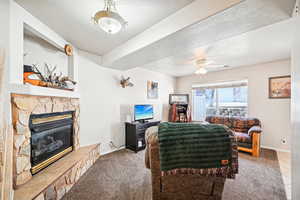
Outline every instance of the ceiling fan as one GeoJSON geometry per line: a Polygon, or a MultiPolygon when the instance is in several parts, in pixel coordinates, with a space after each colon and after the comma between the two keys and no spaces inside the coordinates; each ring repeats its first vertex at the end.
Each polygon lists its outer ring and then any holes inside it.
{"type": "Polygon", "coordinates": [[[209,69],[213,69],[220,68],[228,67],[227,65],[223,64],[218,64],[213,61],[214,60],[209,60],[205,58],[201,58],[199,59],[195,59],[194,63],[197,69],[196,68],[195,74],[202,74],[202,75],[207,73],[209,69]]]}
{"type": "Polygon", "coordinates": [[[196,68],[195,74],[205,74],[211,69],[224,68],[229,66],[225,64],[222,64],[216,63],[212,57],[208,56],[208,53],[213,50],[213,46],[208,46],[210,47],[198,49],[194,54],[193,58],[192,58],[186,63],[188,64],[192,64],[197,67],[196,68]]]}

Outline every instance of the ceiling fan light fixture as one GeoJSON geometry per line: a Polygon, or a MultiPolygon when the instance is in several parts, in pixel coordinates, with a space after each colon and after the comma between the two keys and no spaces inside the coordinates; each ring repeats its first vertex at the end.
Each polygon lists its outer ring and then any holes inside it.
{"type": "Polygon", "coordinates": [[[199,59],[195,61],[195,64],[198,66],[205,66],[209,65],[214,64],[214,62],[210,60],[208,60],[204,58],[203,59],[199,59]]]}
{"type": "Polygon", "coordinates": [[[92,19],[93,20],[95,24],[99,25],[100,28],[107,33],[111,34],[115,34],[119,32],[122,28],[124,28],[127,23],[117,12],[116,8],[115,7],[115,1],[113,0],[105,0],[105,5],[104,10],[98,11],[94,16],[92,19]]]}
{"type": "Polygon", "coordinates": [[[199,74],[203,75],[207,73],[208,72],[206,68],[202,67],[201,67],[195,71],[195,74],[199,74]]]}

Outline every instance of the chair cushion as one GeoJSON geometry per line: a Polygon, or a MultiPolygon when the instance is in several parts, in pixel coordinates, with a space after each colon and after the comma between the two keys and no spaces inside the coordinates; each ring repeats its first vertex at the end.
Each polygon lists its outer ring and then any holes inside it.
{"type": "Polygon", "coordinates": [[[245,118],[235,117],[211,116],[207,116],[206,119],[207,122],[215,124],[221,124],[225,125],[231,129],[237,132],[247,133],[250,128],[254,126],[261,126],[260,121],[256,118],[245,118]]]}
{"type": "Polygon", "coordinates": [[[247,133],[238,132],[234,132],[237,139],[237,142],[240,143],[245,143],[250,144],[252,143],[251,138],[247,133]]]}
{"type": "Polygon", "coordinates": [[[234,122],[230,117],[216,116],[208,116],[207,118],[206,116],[206,121],[210,123],[217,124],[221,124],[225,125],[230,128],[233,128],[233,122],[234,122]]]}
{"type": "Polygon", "coordinates": [[[244,133],[248,132],[249,129],[253,126],[260,126],[260,121],[258,119],[254,118],[234,118],[233,123],[233,129],[237,132],[242,132],[244,133]]]}

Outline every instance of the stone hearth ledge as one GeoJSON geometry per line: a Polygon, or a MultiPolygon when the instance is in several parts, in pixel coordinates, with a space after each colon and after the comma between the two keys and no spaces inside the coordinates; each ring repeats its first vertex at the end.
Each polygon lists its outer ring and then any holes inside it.
{"type": "Polygon", "coordinates": [[[99,148],[100,144],[97,144],[79,148],[76,152],[75,150],[51,165],[44,169],[44,170],[33,176],[33,178],[16,190],[14,194],[14,200],[58,200],[62,198],[72,187],[78,180],[95,162],[100,156],[99,152],[99,148]]]}

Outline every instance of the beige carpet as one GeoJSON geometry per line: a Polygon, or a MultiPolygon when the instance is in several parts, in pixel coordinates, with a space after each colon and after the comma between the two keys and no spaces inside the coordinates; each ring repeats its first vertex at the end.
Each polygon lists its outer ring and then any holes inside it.
{"type": "MultiPolygon", "coordinates": [[[[144,167],[144,151],[140,152],[136,154],[130,151],[123,150],[118,152],[103,156],[86,172],[75,186],[64,196],[63,200],[138,200],[151,200],[151,188],[150,171],[144,167]]],[[[255,158],[243,153],[239,153],[239,164],[240,162],[239,174],[235,180],[227,180],[223,195],[223,200],[286,200],[286,198],[283,181],[281,175],[276,152],[271,150],[263,150],[260,158],[255,158]]]]}

